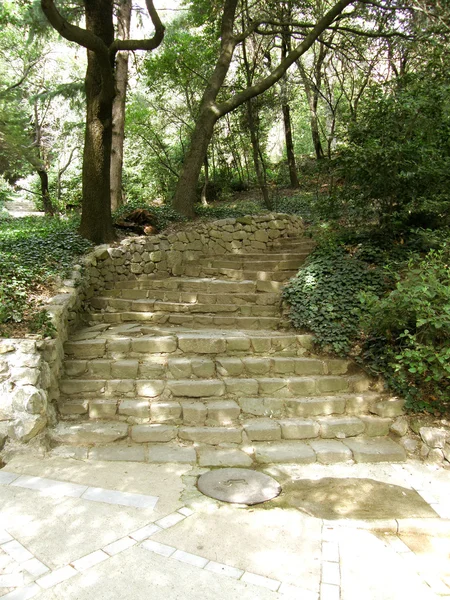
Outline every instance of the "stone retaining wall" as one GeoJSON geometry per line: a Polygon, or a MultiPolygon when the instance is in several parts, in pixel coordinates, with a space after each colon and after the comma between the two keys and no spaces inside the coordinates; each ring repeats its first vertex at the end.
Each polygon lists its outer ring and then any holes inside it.
{"type": "Polygon", "coordinates": [[[243,252],[263,252],[270,248],[276,240],[301,233],[303,226],[302,219],[294,215],[270,214],[224,219],[210,223],[192,224],[177,232],[146,237],[125,238],[117,247],[102,247],[92,256],[88,269],[92,293],[102,288],[109,282],[142,277],[181,276],[187,274],[191,276],[202,276],[202,267],[195,262],[201,257],[243,252]]]}
{"type": "Polygon", "coordinates": [[[90,297],[114,280],[123,280],[141,277],[160,277],[185,274],[188,268],[202,272],[196,261],[201,256],[221,255],[241,251],[265,251],[278,239],[301,233],[303,226],[302,220],[295,215],[269,214],[221,220],[209,223],[189,224],[175,233],[164,233],[149,237],[133,237],[122,240],[119,244],[99,246],[81,260],[79,265],[75,265],[70,278],[62,283],[57,295],[51,299],[46,307],[56,328],[57,334],[55,339],[41,339],[37,336],[30,336],[25,339],[0,339],[0,451],[8,437],[19,442],[28,442],[57,420],[54,402],[59,396],[59,379],[64,356],[64,345],[70,332],[80,324],[83,312],[90,297]]]}

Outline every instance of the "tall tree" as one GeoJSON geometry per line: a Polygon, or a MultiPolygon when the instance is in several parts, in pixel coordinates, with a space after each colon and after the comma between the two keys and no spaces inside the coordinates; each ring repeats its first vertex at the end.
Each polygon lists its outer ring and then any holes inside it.
{"type": "Polygon", "coordinates": [[[176,211],[188,217],[194,217],[194,207],[198,179],[213,132],[217,120],[252,98],[261,94],[279,81],[290,66],[312,46],[321,33],[335,22],[338,17],[342,17],[345,9],[354,0],[339,0],[314,24],[309,24],[302,41],[294,47],[270,74],[258,82],[235,94],[228,99],[217,103],[218,96],[229,70],[235,48],[251,33],[257,29],[261,22],[254,21],[247,31],[239,35],[233,34],[238,0],[225,0],[222,16],[220,36],[221,40],[219,56],[214,70],[206,85],[200,105],[198,117],[190,141],[190,147],[185,159],[173,200],[173,206],[176,211]]]}
{"type": "Polygon", "coordinates": [[[112,113],[115,94],[115,61],[117,52],[122,51],[153,50],[163,41],[164,29],[152,0],[146,0],[146,5],[155,30],[153,37],[145,40],[115,39],[113,20],[113,0],[84,0],[86,28],[74,25],[64,18],[57,8],[53,0],[41,0],[42,10],[53,28],[63,37],[87,49],[88,63],[85,80],[86,100],[86,124],[84,148],[82,184],[83,188],[82,213],[80,234],[96,243],[111,242],[115,237],[111,216],[110,185],[113,120],[112,113]]]}
{"type": "MultiPolygon", "coordinates": [[[[118,52],[116,59],[116,95],[113,102],[113,136],[111,160],[111,209],[113,211],[123,204],[122,181],[125,128],[125,117],[126,99],[128,80],[128,74],[129,52],[118,52]]],[[[132,0],[119,0],[117,8],[117,34],[119,39],[128,39],[130,35],[130,31],[132,8],[132,0]]]]}

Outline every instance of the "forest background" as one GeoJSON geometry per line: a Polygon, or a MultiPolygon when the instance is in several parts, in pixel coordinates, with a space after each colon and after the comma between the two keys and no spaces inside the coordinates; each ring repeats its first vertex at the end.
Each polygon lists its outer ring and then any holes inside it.
{"type": "Polygon", "coordinates": [[[13,219],[0,211],[0,335],[14,335],[28,331],[51,334],[51,325],[41,304],[76,256],[88,250],[94,243],[111,242],[119,236],[115,224],[134,208],[149,209],[159,230],[189,219],[218,218],[269,211],[300,213],[318,245],[307,263],[284,289],[294,327],[314,332],[320,350],[351,356],[384,378],[392,390],[404,396],[410,408],[442,415],[450,406],[450,307],[449,232],[450,134],[449,57],[450,2],[419,0],[282,0],[187,0],[183,3],[121,0],[5,0],[0,7],[0,204],[27,197],[46,213],[46,218],[13,219]]]}

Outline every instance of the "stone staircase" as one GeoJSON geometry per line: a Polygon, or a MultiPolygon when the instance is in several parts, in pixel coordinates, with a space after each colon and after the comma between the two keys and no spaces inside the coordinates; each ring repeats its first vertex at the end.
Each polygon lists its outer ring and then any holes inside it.
{"type": "Polygon", "coordinates": [[[402,403],[372,389],[372,380],[350,361],[312,354],[312,335],[294,333],[282,316],[280,293],[283,283],[297,271],[312,247],[307,238],[286,238],[274,243],[271,252],[202,258],[180,277],[140,276],[138,280],[115,282],[92,299],[88,326],[77,332],[65,345],[66,357],[58,402],[59,422],[48,434],[54,453],[106,460],[197,463],[203,466],[247,466],[277,463],[405,461],[405,450],[388,436],[393,420],[402,413],[402,403]]]}

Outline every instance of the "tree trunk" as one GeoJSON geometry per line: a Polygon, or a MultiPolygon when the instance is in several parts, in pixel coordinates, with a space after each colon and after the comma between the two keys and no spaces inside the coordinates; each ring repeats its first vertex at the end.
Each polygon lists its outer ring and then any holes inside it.
{"type": "Polygon", "coordinates": [[[195,216],[194,206],[196,199],[196,192],[199,177],[209,144],[212,138],[215,123],[221,115],[216,110],[215,102],[229,69],[236,43],[233,33],[233,28],[238,0],[225,0],[221,26],[221,44],[220,53],[214,71],[209,79],[200,104],[199,115],[192,133],[189,148],[184,160],[172,203],[174,210],[191,219],[195,216]]]}
{"type": "Polygon", "coordinates": [[[207,195],[207,191],[209,180],[209,167],[208,156],[206,156],[204,162],[204,171],[205,177],[204,184],[202,189],[201,198],[201,204],[204,206],[208,206],[207,195]]]}
{"type": "Polygon", "coordinates": [[[290,107],[288,103],[282,103],[282,109],[285,137],[286,149],[290,180],[290,186],[293,188],[299,188],[299,182],[297,172],[293,142],[290,112],[290,107]]]}
{"type": "Polygon", "coordinates": [[[301,61],[300,60],[296,63],[301,76],[310,112],[310,124],[312,140],[317,160],[322,160],[325,156],[321,142],[317,110],[318,106],[318,101],[319,91],[318,86],[321,82],[318,82],[314,90],[313,86],[308,77],[301,61]]]}
{"type": "Polygon", "coordinates": [[[217,120],[252,98],[261,94],[279,81],[291,65],[295,62],[310,48],[325,29],[331,25],[347,6],[351,4],[353,0],[338,0],[326,14],[322,17],[305,37],[269,75],[251,86],[233,95],[228,99],[217,104],[216,100],[228,72],[236,44],[244,40],[248,33],[233,37],[233,28],[238,0],[225,0],[221,28],[221,45],[220,54],[214,70],[207,84],[200,106],[199,117],[192,133],[189,150],[185,158],[173,200],[172,205],[175,210],[184,216],[193,217],[195,213],[194,206],[198,181],[203,161],[210,141],[212,137],[214,125],[217,120]]]}
{"type": "MultiPolygon", "coordinates": [[[[85,143],[84,147],[82,188],[83,192],[80,234],[96,243],[106,243],[115,240],[115,233],[112,225],[110,197],[110,175],[112,132],[112,108],[114,95],[107,92],[102,84],[102,70],[97,54],[88,49],[88,63],[85,82],[87,110],[86,117],[85,143]]],[[[92,0],[85,3],[87,29],[97,36],[109,47],[114,39],[114,33],[112,15],[112,0],[92,0]]]]}
{"type": "MultiPolygon", "coordinates": [[[[116,87],[116,95],[113,102],[113,122],[112,143],[111,166],[111,210],[114,211],[124,203],[122,188],[123,154],[125,131],[125,116],[126,96],[128,80],[128,72],[129,52],[122,52],[117,54],[116,59],[116,69],[115,73],[116,87]]],[[[132,6],[132,0],[122,0],[119,2],[117,15],[118,27],[118,39],[128,39],[130,35],[130,29],[132,6]]]]}
{"type": "Polygon", "coordinates": [[[41,188],[41,192],[43,203],[44,213],[48,216],[54,216],[55,212],[50,196],[48,182],[48,175],[45,169],[42,168],[37,170],[40,180],[41,188]]]}
{"type": "Polygon", "coordinates": [[[264,203],[267,209],[272,210],[273,207],[268,191],[265,166],[260,159],[261,155],[261,151],[259,142],[259,138],[255,121],[253,109],[252,100],[247,101],[247,114],[249,126],[252,148],[254,166],[258,182],[263,198],[264,203]]]}
{"type": "MultiPolygon", "coordinates": [[[[293,188],[298,188],[299,184],[297,172],[292,133],[292,127],[290,111],[290,107],[288,101],[288,85],[287,74],[281,80],[281,99],[286,149],[287,159],[290,181],[290,186],[293,188]]],[[[291,35],[288,27],[283,27],[282,36],[282,43],[281,54],[282,60],[285,60],[288,54],[291,50],[291,35]]],[[[290,8],[286,17],[291,20],[292,16],[290,8]]]]}
{"type": "Polygon", "coordinates": [[[214,125],[217,120],[216,116],[210,108],[203,111],[197,120],[191,137],[190,146],[185,158],[179,178],[172,204],[173,209],[188,218],[195,218],[195,213],[194,206],[196,199],[197,186],[202,166],[204,162],[208,147],[213,135],[214,125]]]}

